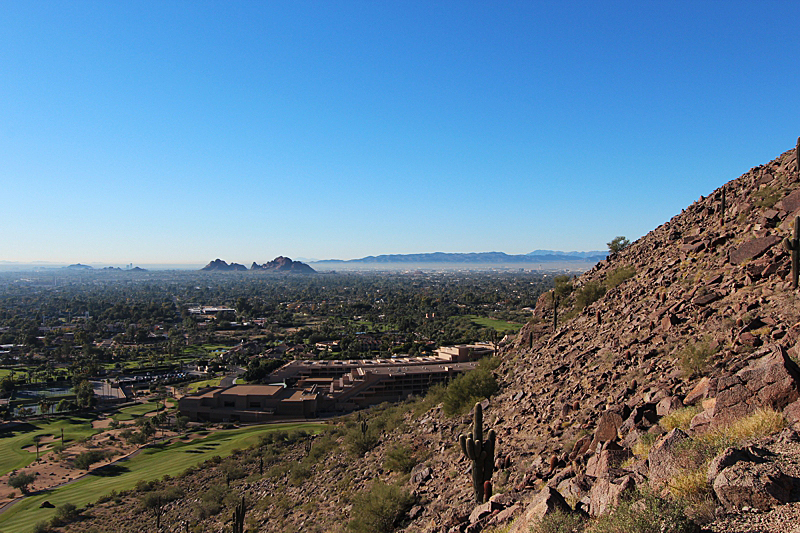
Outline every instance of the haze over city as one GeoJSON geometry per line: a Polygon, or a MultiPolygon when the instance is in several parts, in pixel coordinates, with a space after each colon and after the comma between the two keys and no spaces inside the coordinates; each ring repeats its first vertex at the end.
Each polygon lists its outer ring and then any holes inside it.
{"type": "Polygon", "coordinates": [[[596,2],[291,2],[7,2],[0,5],[0,180],[4,189],[0,236],[0,260],[137,264],[202,264],[216,257],[243,263],[268,261],[276,256],[347,259],[380,254],[499,251],[520,255],[536,249],[601,250],[617,234],[637,239],[707,192],[794,146],[797,135],[800,40],[796,31],[800,5],[784,2],[672,3],[596,2]]]}

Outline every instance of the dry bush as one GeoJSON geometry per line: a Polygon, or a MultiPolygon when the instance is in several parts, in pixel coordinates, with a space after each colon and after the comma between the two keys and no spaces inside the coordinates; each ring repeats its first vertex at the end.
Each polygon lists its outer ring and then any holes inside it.
{"type": "Polygon", "coordinates": [[[660,419],[659,425],[667,431],[677,428],[679,428],[685,431],[688,430],[691,421],[694,416],[701,412],[700,407],[690,406],[676,410],[660,419]]]}

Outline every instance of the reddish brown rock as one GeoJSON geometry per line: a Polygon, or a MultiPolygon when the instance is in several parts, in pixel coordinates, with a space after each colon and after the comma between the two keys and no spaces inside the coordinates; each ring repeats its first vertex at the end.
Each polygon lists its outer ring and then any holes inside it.
{"type": "Polygon", "coordinates": [[[713,418],[713,409],[708,409],[699,413],[692,418],[689,429],[693,434],[697,433],[701,433],[710,429],[713,418]]]}
{"type": "Polygon", "coordinates": [[[679,444],[689,438],[687,434],[681,430],[676,428],[660,438],[653,446],[650,451],[648,458],[650,483],[656,485],[665,483],[672,477],[681,471],[681,455],[679,449],[679,444]]]}
{"type": "Polygon", "coordinates": [[[697,402],[697,401],[706,397],[708,393],[709,389],[710,379],[707,377],[703,377],[690,391],[686,396],[683,401],[684,405],[692,405],[697,402]]]}
{"type": "Polygon", "coordinates": [[[601,416],[595,433],[594,442],[596,443],[607,442],[618,438],[618,431],[623,423],[623,419],[618,413],[611,411],[607,411],[601,416]]]}
{"type": "Polygon", "coordinates": [[[662,399],[656,406],[656,414],[660,417],[665,416],[676,410],[684,407],[684,404],[679,397],[675,396],[670,396],[662,399]]]}
{"type": "Polygon", "coordinates": [[[800,485],[800,480],[784,473],[776,463],[758,460],[741,460],[726,468],[715,477],[712,485],[715,495],[723,507],[729,512],[741,510],[745,506],[761,510],[766,510],[779,505],[784,504],[792,500],[792,494],[800,485]]]}
{"type": "Polygon", "coordinates": [[[674,325],[679,324],[680,320],[677,316],[671,313],[667,313],[661,320],[661,328],[664,330],[668,330],[674,325]]]}
{"type": "Polygon", "coordinates": [[[722,298],[721,294],[712,291],[706,294],[697,297],[692,300],[692,304],[699,306],[704,306],[709,304],[722,298]]]}
{"type": "Polygon", "coordinates": [[[613,442],[609,442],[600,453],[593,455],[587,463],[586,470],[586,476],[599,477],[606,475],[611,468],[617,468],[627,459],[633,456],[630,450],[624,449],[613,442]]]}
{"type": "Polygon", "coordinates": [[[745,261],[754,259],[760,256],[770,248],[782,240],[778,237],[773,235],[753,239],[742,244],[730,252],[729,257],[730,264],[738,265],[745,261]]]}
{"type": "Polygon", "coordinates": [[[558,491],[546,485],[527,506],[520,517],[515,521],[508,533],[528,533],[531,527],[547,515],[557,510],[568,513],[573,511],[558,491]]]}
{"type": "Polygon", "coordinates": [[[718,380],[712,427],[725,425],[754,411],[760,407],[770,407],[777,410],[782,410],[800,397],[800,370],[781,348],[776,348],[773,352],[755,361],[732,377],[718,380]]]}
{"type": "Polygon", "coordinates": [[[800,400],[796,400],[785,407],[783,411],[784,416],[790,425],[794,425],[800,423],[800,400]]]}
{"type": "Polygon", "coordinates": [[[800,209],[800,190],[795,190],[780,201],[775,205],[785,212],[790,213],[800,209]]]}
{"type": "Polygon", "coordinates": [[[626,475],[621,478],[615,479],[608,477],[599,478],[592,487],[590,491],[590,499],[589,514],[592,516],[599,516],[614,506],[618,504],[621,496],[626,493],[635,489],[635,483],[632,475],[626,475]]]}

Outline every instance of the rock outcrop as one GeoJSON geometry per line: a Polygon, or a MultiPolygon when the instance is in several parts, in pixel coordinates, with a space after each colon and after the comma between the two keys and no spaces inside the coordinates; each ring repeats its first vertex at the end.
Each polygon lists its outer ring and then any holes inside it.
{"type": "Polygon", "coordinates": [[[298,261],[294,261],[287,257],[280,256],[271,261],[261,265],[260,265],[255,262],[251,265],[250,270],[255,271],[289,272],[296,273],[313,273],[317,272],[313,268],[306,264],[298,261]]]}
{"type": "Polygon", "coordinates": [[[225,271],[246,271],[247,269],[245,266],[237,263],[233,263],[229,264],[224,261],[220,259],[215,259],[200,270],[205,271],[216,271],[220,272],[225,271]]]}

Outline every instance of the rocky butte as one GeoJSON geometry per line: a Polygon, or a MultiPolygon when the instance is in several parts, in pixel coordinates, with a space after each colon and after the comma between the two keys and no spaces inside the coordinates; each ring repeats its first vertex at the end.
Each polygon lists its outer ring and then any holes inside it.
{"type": "MultiPolygon", "coordinates": [[[[353,436],[361,435],[358,422],[313,439],[302,438],[238,453],[217,468],[209,464],[177,479],[158,482],[153,489],[185,488],[184,494],[164,507],[163,521],[176,531],[185,522],[192,531],[230,530],[234,504],[201,514],[197,507],[219,486],[226,486],[226,472],[238,467],[245,475],[228,482],[233,504],[244,498],[247,524],[255,531],[351,531],[459,532],[527,532],[542,519],[574,523],[552,531],[689,532],[701,527],[712,532],[791,532],[800,522],[800,297],[792,272],[792,253],[796,253],[795,218],[800,215],[800,183],[795,149],[703,196],[679,214],[578,277],[558,284],[558,300],[550,292],[540,298],[530,323],[502,347],[502,364],[493,371],[501,390],[482,402],[483,436],[493,429],[494,468],[482,467],[494,494],[484,504],[472,474],[473,461],[459,444],[459,435],[475,434],[473,413],[448,418],[441,404],[419,404],[366,413],[360,425],[370,444],[355,453],[347,450],[353,436]],[[363,525],[377,513],[381,526],[363,525]]],[[[67,531],[139,531],[140,497],[129,493],[115,504],[95,506],[67,531]]]]}
{"type": "MultiPolygon", "coordinates": [[[[287,257],[280,256],[271,261],[260,265],[255,262],[251,265],[250,271],[284,272],[299,273],[313,273],[317,272],[313,268],[306,264],[298,261],[294,261],[287,257]]],[[[246,271],[248,270],[244,265],[236,263],[229,264],[220,259],[215,259],[200,270],[205,271],[246,271]]]]}
{"type": "Polygon", "coordinates": [[[287,257],[280,256],[271,261],[261,265],[259,265],[254,261],[249,270],[254,271],[292,272],[295,273],[315,273],[316,271],[308,265],[299,261],[294,261],[287,257]]]}

